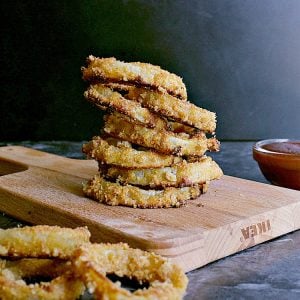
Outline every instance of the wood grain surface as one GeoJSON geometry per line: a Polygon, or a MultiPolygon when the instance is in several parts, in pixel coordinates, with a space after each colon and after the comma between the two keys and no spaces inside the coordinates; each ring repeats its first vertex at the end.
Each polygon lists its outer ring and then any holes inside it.
{"type": "Polygon", "coordinates": [[[34,224],[60,225],[70,227],[87,226],[91,232],[93,241],[126,242],[132,246],[155,252],[170,258],[179,264],[187,271],[200,267],[208,263],[300,228],[300,192],[228,176],[224,176],[219,180],[212,182],[208,192],[195,200],[190,200],[186,206],[181,208],[157,209],[136,209],[125,207],[113,207],[98,203],[85,197],[82,192],[82,183],[94,175],[97,171],[97,165],[96,161],[71,159],[19,146],[0,147],[0,206],[0,210],[18,219],[34,224]]]}

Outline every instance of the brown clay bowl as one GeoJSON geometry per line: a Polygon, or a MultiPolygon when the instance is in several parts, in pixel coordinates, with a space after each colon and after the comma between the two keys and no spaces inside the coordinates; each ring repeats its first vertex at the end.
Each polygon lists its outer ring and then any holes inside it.
{"type": "Polygon", "coordinates": [[[283,139],[270,139],[268,140],[263,140],[256,143],[253,147],[253,157],[257,162],[263,174],[268,181],[275,185],[286,187],[298,190],[300,190],[300,141],[295,140],[283,139]]]}

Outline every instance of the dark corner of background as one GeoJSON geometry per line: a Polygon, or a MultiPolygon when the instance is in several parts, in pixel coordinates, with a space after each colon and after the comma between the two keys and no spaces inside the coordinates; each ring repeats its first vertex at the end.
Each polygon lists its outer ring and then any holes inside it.
{"type": "Polygon", "coordinates": [[[157,64],[183,77],[187,86],[190,100],[200,106],[216,112],[218,117],[217,135],[221,139],[255,139],[275,137],[295,137],[300,134],[299,118],[300,112],[299,89],[300,69],[299,51],[300,3],[296,1],[282,2],[274,0],[266,1],[196,1],[117,1],[102,0],[76,1],[1,1],[2,26],[1,31],[1,70],[0,139],[9,141],[26,140],[84,140],[97,134],[102,124],[103,113],[84,100],[83,93],[87,85],[82,81],[80,69],[89,53],[100,57],[113,56],[125,61],[142,61],[157,64]]]}

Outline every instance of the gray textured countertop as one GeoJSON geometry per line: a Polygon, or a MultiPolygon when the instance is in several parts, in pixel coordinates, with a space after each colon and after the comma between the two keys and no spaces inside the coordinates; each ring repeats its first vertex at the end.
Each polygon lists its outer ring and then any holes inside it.
{"type": "MultiPolygon", "coordinates": [[[[235,255],[225,258],[201,268],[188,273],[189,281],[188,289],[185,298],[187,300],[206,299],[300,299],[300,230],[296,232],[286,235],[272,241],[259,245],[235,255]]],[[[261,174],[256,163],[252,158],[252,148],[253,142],[223,142],[221,152],[212,155],[222,168],[225,174],[256,181],[268,183],[261,174]]],[[[73,158],[82,158],[81,147],[82,143],[66,142],[25,142],[17,144],[44,151],[67,156],[73,158]]],[[[0,215],[0,228],[6,228],[15,226],[21,222],[4,215],[0,215]]],[[[6,143],[0,143],[0,147],[6,145],[6,143]]]]}

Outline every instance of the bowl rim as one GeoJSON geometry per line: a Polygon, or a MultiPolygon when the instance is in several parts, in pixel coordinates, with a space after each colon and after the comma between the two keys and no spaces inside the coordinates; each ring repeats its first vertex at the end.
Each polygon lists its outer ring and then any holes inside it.
{"type": "Polygon", "coordinates": [[[256,142],[253,146],[253,151],[259,152],[267,154],[277,155],[281,156],[282,155],[286,156],[299,157],[300,159],[300,154],[291,153],[281,152],[277,152],[269,150],[262,148],[265,145],[273,143],[293,142],[295,142],[300,143],[300,140],[292,139],[264,139],[266,140],[261,140],[256,142]]]}

